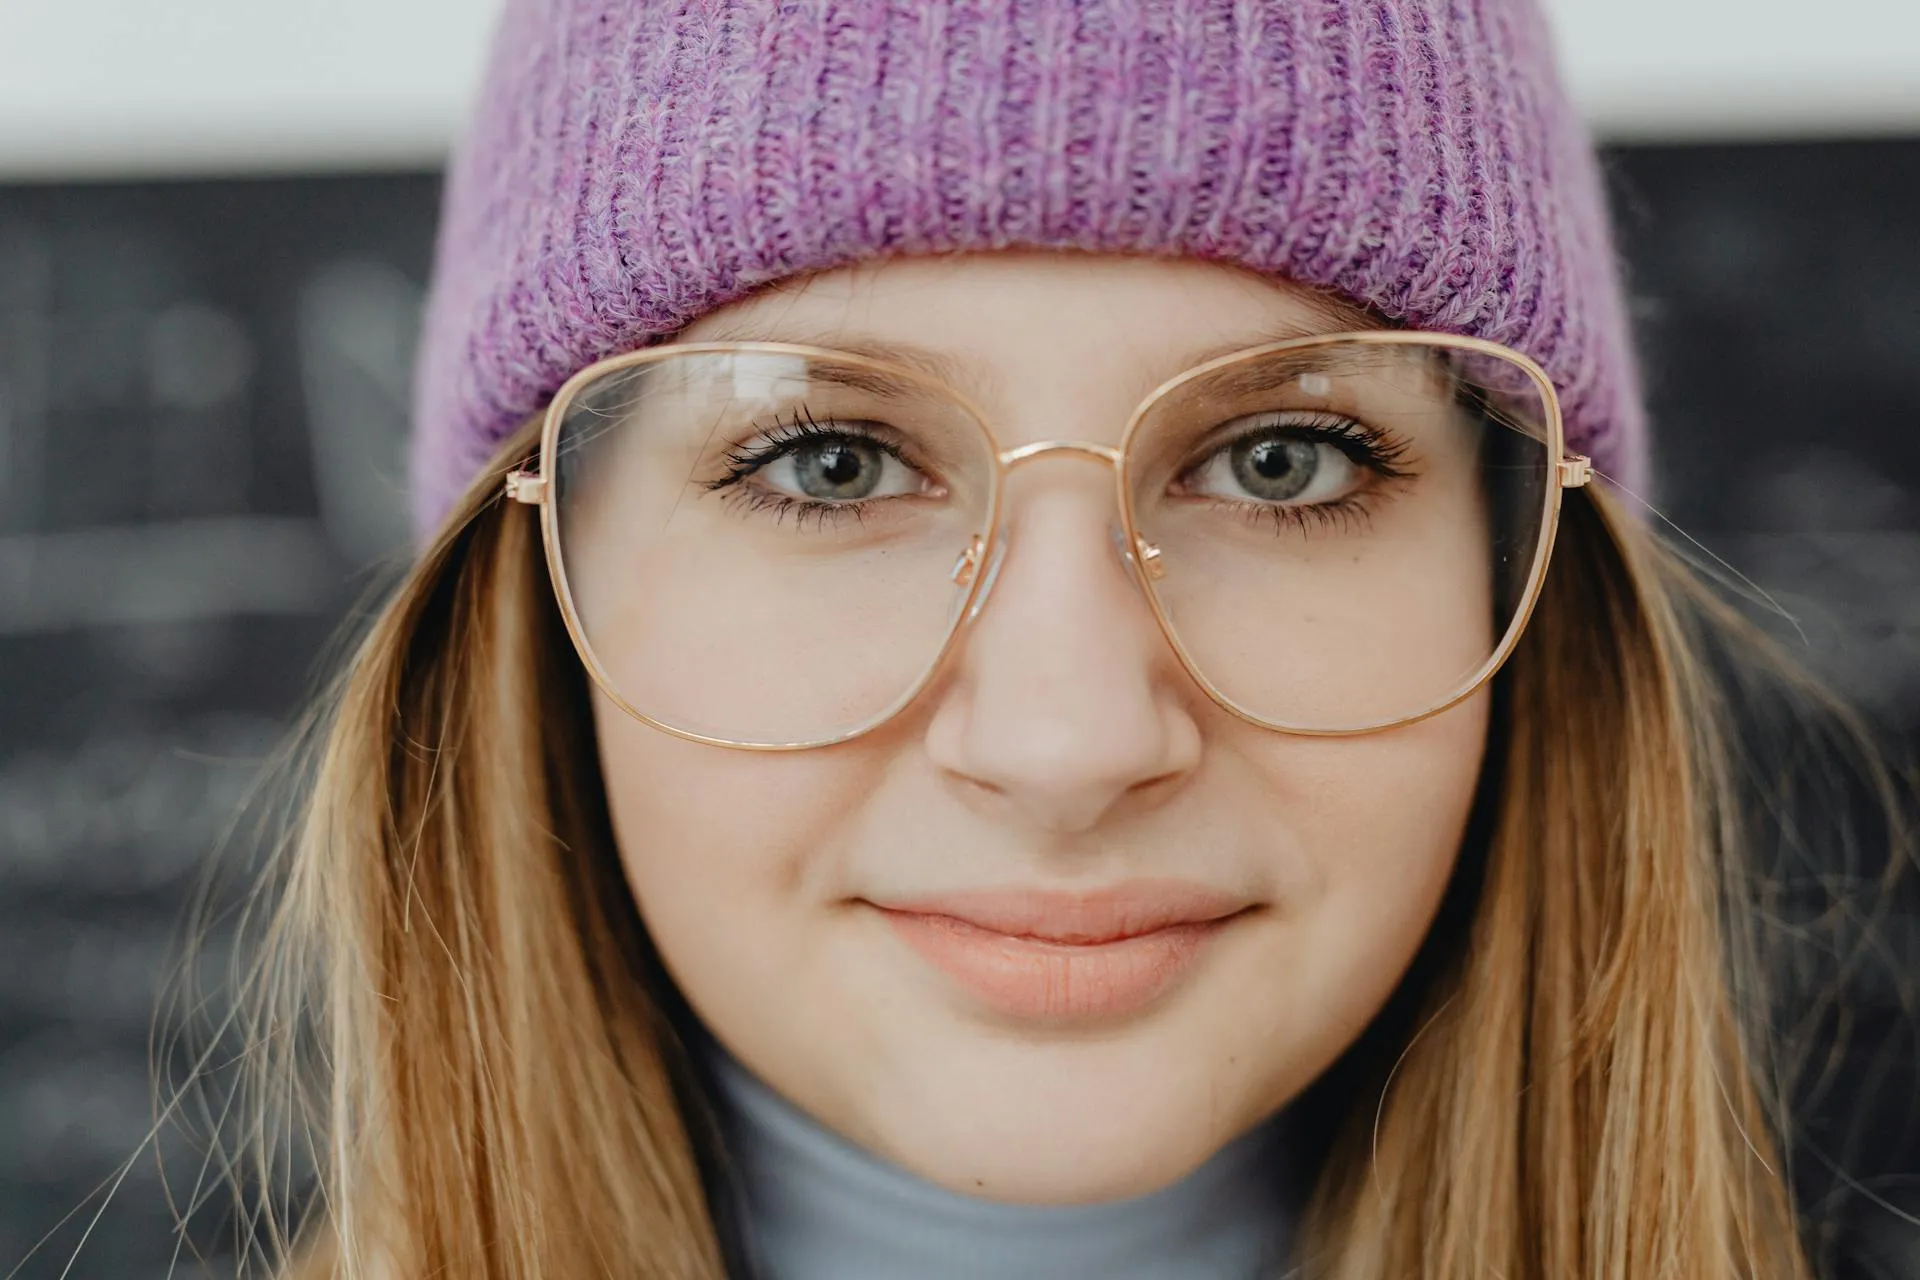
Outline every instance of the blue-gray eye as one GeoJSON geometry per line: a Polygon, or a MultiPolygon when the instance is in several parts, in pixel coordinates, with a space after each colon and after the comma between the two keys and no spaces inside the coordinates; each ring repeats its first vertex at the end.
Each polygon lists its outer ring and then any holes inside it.
{"type": "Polygon", "coordinates": [[[921,493],[928,487],[924,477],[889,449],[874,441],[850,435],[822,435],[782,445],[780,453],[753,471],[752,484],[792,498],[825,503],[851,502],[921,493]]]}
{"type": "Polygon", "coordinates": [[[867,443],[849,439],[808,442],[793,450],[791,457],[796,487],[809,498],[825,500],[855,500],[868,497],[879,487],[885,456],[881,450],[867,443]]]}
{"type": "Polygon", "coordinates": [[[1336,501],[1354,491],[1362,478],[1360,468],[1343,450],[1323,440],[1316,440],[1287,429],[1248,432],[1212,455],[1190,474],[1185,486],[1192,493],[1228,499],[1286,505],[1306,505],[1336,501]]]}

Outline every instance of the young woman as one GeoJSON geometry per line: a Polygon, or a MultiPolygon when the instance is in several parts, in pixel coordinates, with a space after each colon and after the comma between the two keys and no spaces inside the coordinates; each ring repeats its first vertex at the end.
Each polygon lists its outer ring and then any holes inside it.
{"type": "Polygon", "coordinates": [[[415,493],[423,550],[327,702],[307,819],[284,873],[256,1064],[319,1168],[291,1267],[338,1277],[1559,1277],[1797,1277],[1806,1273],[1778,1148],[1721,703],[1701,648],[1722,617],[1619,496],[1644,483],[1645,440],[1595,168],[1528,0],[963,0],[658,3],[510,0],[474,128],[452,167],[420,381],[415,493]]]}

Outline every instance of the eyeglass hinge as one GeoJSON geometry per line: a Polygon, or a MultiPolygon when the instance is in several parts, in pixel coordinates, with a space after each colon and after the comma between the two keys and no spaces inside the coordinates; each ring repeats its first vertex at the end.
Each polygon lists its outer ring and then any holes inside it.
{"type": "Polygon", "coordinates": [[[1586,486],[1591,480],[1593,473],[1590,458],[1584,455],[1570,455],[1561,459],[1558,464],[1559,484],[1564,488],[1577,488],[1586,486]]]}
{"type": "Polygon", "coordinates": [[[505,482],[505,496],[511,501],[532,505],[537,505],[543,501],[546,493],[546,479],[535,471],[517,470],[507,474],[505,482]]]}

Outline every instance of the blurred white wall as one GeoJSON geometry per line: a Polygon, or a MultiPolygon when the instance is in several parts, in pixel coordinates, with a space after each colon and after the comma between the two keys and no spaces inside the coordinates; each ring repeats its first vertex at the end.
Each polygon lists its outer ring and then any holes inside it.
{"type": "MultiPolygon", "coordinates": [[[[435,164],[463,116],[498,0],[0,0],[0,178],[172,173],[226,173],[435,164]]],[[[1571,86],[1602,134],[1620,140],[1920,133],[1920,0],[1549,0],[1571,86]]]]}
{"type": "Polygon", "coordinates": [[[1920,134],[1920,0],[1547,0],[1570,87],[1596,128],[1610,139],[1637,140],[1920,134]]]}

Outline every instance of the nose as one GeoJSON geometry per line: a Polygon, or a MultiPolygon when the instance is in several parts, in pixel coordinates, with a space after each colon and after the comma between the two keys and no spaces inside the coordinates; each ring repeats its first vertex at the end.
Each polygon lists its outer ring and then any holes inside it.
{"type": "Polygon", "coordinates": [[[1188,683],[1112,540],[1113,503],[1110,489],[1091,483],[1078,486],[1050,485],[1019,507],[985,601],[972,620],[949,677],[942,683],[927,731],[927,746],[934,763],[969,802],[1057,834],[1083,833],[1129,802],[1147,803],[1174,790],[1198,763],[1202,742],[1188,683]]]}

